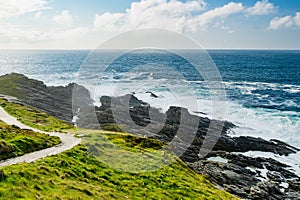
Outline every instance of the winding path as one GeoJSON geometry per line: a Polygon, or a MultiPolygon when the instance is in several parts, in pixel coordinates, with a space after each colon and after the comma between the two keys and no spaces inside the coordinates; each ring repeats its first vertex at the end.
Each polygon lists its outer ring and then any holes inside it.
{"type": "Polygon", "coordinates": [[[58,154],[64,151],[68,150],[77,145],[81,142],[81,139],[79,138],[74,137],[74,135],[55,132],[46,132],[38,130],[39,129],[32,128],[19,122],[16,118],[10,115],[1,107],[0,108],[0,120],[10,125],[15,125],[21,128],[22,129],[27,129],[42,133],[47,134],[51,136],[55,136],[59,137],[62,143],[53,147],[41,150],[26,154],[22,156],[17,157],[5,160],[0,162],[0,167],[11,165],[19,163],[25,162],[29,163],[41,158],[44,158],[48,156],[58,154]]]}

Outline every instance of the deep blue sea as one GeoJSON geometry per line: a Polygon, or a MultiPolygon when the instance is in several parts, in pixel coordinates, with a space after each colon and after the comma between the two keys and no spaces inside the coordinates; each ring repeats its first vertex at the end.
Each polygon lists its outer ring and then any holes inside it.
{"type": "MultiPolygon", "coordinates": [[[[91,51],[0,51],[0,75],[14,72],[21,73],[33,78],[43,81],[48,85],[65,85],[71,82],[75,82],[78,76],[84,77],[84,84],[90,91],[97,104],[101,95],[120,95],[133,92],[140,98],[165,111],[171,105],[178,105],[179,96],[186,98],[195,98],[198,104],[196,108],[191,105],[180,105],[189,108],[190,112],[201,112],[210,117],[217,117],[211,111],[210,94],[203,78],[187,61],[171,53],[161,52],[142,52],[130,53],[121,56],[110,65],[111,58],[118,54],[112,51],[99,52],[99,57],[97,61],[88,60],[89,67],[82,70],[81,64],[87,63],[86,58],[91,51]],[[179,78],[190,86],[197,97],[188,96],[185,90],[173,92],[170,88],[174,87],[179,78]],[[154,92],[159,98],[151,97],[148,91],[154,92]],[[101,72],[104,66],[109,66],[105,71],[101,72]]],[[[279,139],[300,148],[300,51],[237,50],[210,50],[208,52],[215,64],[221,75],[222,83],[226,89],[226,99],[223,103],[226,112],[225,119],[233,122],[240,127],[233,130],[232,135],[249,135],[268,139],[273,138],[279,139]]],[[[191,50],[190,56],[195,56],[191,50]]]]}

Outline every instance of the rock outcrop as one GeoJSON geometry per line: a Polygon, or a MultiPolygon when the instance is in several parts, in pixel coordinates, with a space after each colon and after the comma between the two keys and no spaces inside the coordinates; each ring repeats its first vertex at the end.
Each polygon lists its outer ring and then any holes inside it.
{"type": "Polygon", "coordinates": [[[195,171],[202,174],[206,174],[212,182],[220,186],[229,192],[245,199],[287,199],[299,199],[299,184],[300,178],[293,172],[289,170],[289,166],[270,158],[264,158],[260,157],[254,158],[235,153],[231,153],[220,151],[218,152],[211,152],[206,159],[200,160],[194,163],[188,163],[189,166],[195,171]]]}
{"type": "Polygon", "coordinates": [[[92,105],[92,99],[89,98],[89,91],[83,87],[73,83],[66,86],[51,87],[47,87],[43,82],[36,80],[27,78],[27,77],[21,74],[12,73],[12,74],[5,75],[0,77],[0,93],[3,94],[13,96],[19,99],[23,103],[32,106],[41,110],[51,115],[67,122],[71,122],[73,117],[72,108],[72,94],[74,87],[78,90],[83,93],[83,96],[88,97],[86,100],[88,104],[92,105]]]}
{"type": "MultiPolygon", "coordinates": [[[[300,179],[288,166],[273,159],[260,157],[254,158],[239,154],[243,152],[254,151],[268,152],[285,156],[300,151],[298,149],[278,140],[267,140],[247,136],[231,137],[226,133],[236,126],[230,122],[215,120],[190,114],[187,109],[179,107],[170,107],[166,113],[162,113],[157,109],[129,94],[121,97],[112,97],[104,96],[100,99],[101,107],[95,107],[87,89],[76,84],[70,84],[64,87],[48,87],[42,82],[30,79],[20,74],[11,74],[0,77],[0,93],[16,97],[21,102],[37,108],[65,121],[72,122],[73,114],[78,116],[76,122],[79,127],[97,129],[101,128],[118,131],[125,131],[157,139],[167,143],[171,142],[174,151],[196,172],[207,175],[211,181],[233,194],[246,199],[299,199],[300,193],[300,179]],[[207,138],[211,140],[211,149],[207,149],[208,155],[199,155],[207,138]],[[77,96],[71,95],[75,89],[77,96]]],[[[153,94],[149,93],[155,98],[160,98],[153,94]]]]}
{"type": "Polygon", "coordinates": [[[250,136],[233,137],[227,136],[227,131],[235,127],[235,125],[229,122],[215,120],[212,127],[211,125],[213,120],[192,115],[184,108],[176,107],[170,107],[166,113],[161,113],[155,108],[131,95],[127,95],[123,97],[102,97],[101,102],[102,106],[97,109],[98,122],[102,125],[109,123],[116,123],[114,115],[118,115],[118,122],[124,129],[133,133],[146,135],[149,137],[155,138],[165,142],[171,142],[175,137],[179,137],[178,132],[180,125],[186,133],[181,139],[174,143],[173,149],[186,148],[185,153],[179,156],[193,169],[200,174],[206,174],[212,182],[220,186],[229,192],[245,199],[298,199],[299,195],[299,178],[294,172],[290,170],[290,166],[270,158],[259,157],[255,158],[250,157],[237,153],[252,151],[270,152],[281,156],[282,155],[286,156],[293,153],[298,153],[298,149],[278,140],[272,140],[268,141],[261,138],[249,137],[250,136]],[[204,158],[199,157],[199,153],[209,129],[219,137],[211,152],[204,158]],[[131,126],[132,120],[139,126],[138,130],[131,126]],[[158,132],[152,131],[161,126],[164,127],[158,132]],[[145,128],[152,122],[152,126],[149,130],[145,128]],[[130,117],[123,114],[129,111],[130,117]],[[196,131],[192,126],[198,124],[196,131]],[[215,161],[214,158],[220,158],[221,161],[215,161]],[[182,124],[181,118],[186,122],[182,124]],[[192,142],[186,146],[190,139],[192,142]],[[151,111],[152,118],[148,115],[151,111]],[[157,119],[165,119],[163,122],[157,119]],[[194,131],[196,134],[188,134],[194,131]]]}

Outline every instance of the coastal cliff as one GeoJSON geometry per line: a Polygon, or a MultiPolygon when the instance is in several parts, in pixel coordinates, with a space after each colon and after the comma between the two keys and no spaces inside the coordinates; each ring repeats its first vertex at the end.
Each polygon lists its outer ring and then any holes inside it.
{"type": "MultiPolygon", "coordinates": [[[[80,105],[74,104],[80,108],[84,107],[78,115],[77,125],[81,127],[96,129],[100,128],[109,130],[120,131],[128,130],[132,133],[150,137],[167,143],[173,140],[177,133],[179,126],[181,125],[180,120],[183,115],[186,120],[183,127],[186,132],[195,132],[195,136],[183,155],[180,155],[181,159],[188,164],[189,167],[198,173],[207,175],[212,182],[223,188],[227,191],[242,198],[251,199],[295,199],[299,198],[300,184],[300,180],[297,174],[286,164],[271,158],[257,157],[253,158],[240,153],[252,151],[267,152],[280,156],[285,156],[299,152],[298,149],[278,140],[272,140],[268,141],[261,138],[257,138],[248,136],[232,137],[228,135],[228,131],[237,126],[230,122],[215,120],[190,114],[187,109],[179,107],[170,107],[166,113],[161,113],[159,110],[129,94],[121,97],[112,97],[104,96],[100,99],[101,105],[100,107],[93,106],[93,101],[90,97],[88,90],[83,87],[76,84],[70,84],[66,86],[52,87],[47,87],[43,82],[27,78],[26,76],[18,74],[10,74],[0,77],[0,94],[8,95],[16,97],[18,103],[30,105],[64,121],[71,122],[73,118],[72,93],[74,88],[80,91],[82,97],[80,105]],[[221,133],[216,144],[210,153],[203,158],[198,155],[201,147],[209,129],[217,133],[221,133]],[[159,126],[164,127],[157,133],[145,128],[152,120],[149,115],[150,110],[155,115],[155,119],[166,119],[165,123],[158,120],[154,121],[153,131],[159,126]],[[91,109],[95,111],[99,124],[90,124],[88,120],[92,117],[90,112],[83,112],[91,109]],[[140,128],[137,130],[130,126],[129,121],[134,121],[140,128]],[[196,122],[199,124],[196,130],[192,129],[190,125],[196,122]],[[118,125],[115,125],[114,115],[118,115],[118,125]],[[131,119],[126,118],[126,113],[128,113],[128,107],[131,119]],[[114,113],[112,110],[112,99],[114,103],[114,113]],[[214,121],[214,126],[210,127],[211,121],[214,121]],[[125,105],[127,101],[130,105],[125,105]]],[[[174,144],[175,151],[185,145],[184,143],[187,138],[180,138],[179,142],[174,144]]]]}

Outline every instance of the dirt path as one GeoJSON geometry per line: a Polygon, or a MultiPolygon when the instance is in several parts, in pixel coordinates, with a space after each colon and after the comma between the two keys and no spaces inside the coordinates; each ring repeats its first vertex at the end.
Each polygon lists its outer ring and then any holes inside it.
{"type": "Polygon", "coordinates": [[[16,118],[10,115],[1,107],[0,108],[0,120],[1,120],[10,125],[14,125],[19,127],[22,129],[29,129],[38,132],[50,135],[51,136],[55,136],[59,137],[62,143],[56,146],[49,148],[30,153],[17,157],[6,160],[0,162],[0,167],[6,166],[19,163],[25,162],[29,163],[41,158],[48,157],[46,156],[58,154],[62,152],[70,149],[75,146],[81,142],[81,139],[79,138],[74,137],[74,135],[55,132],[46,132],[38,130],[39,129],[32,128],[19,122],[16,118]]]}

